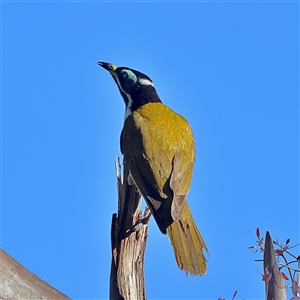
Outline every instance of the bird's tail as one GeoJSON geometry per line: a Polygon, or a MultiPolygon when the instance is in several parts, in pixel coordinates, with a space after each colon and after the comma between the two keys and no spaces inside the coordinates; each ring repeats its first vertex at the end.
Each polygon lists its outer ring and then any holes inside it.
{"type": "Polygon", "coordinates": [[[176,260],[179,268],[184,270],[187,274],[196,275],[204,275],[207,269],[206,260],[203,253],[203,248],[207,253],[208,250],[203,239],[191,214],[187,201],[186,200],[183,209],[182,214],[179,220],[172,223],[167,229],[167,233],[173,247],[176,260]]]}

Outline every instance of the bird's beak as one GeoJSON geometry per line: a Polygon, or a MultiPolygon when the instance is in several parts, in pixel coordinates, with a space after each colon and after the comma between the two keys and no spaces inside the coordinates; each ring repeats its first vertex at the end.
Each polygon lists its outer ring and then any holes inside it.
{"type": "Polygon", "coordinates": [[[108,71],[110,72],[110,73],[113,77],[117,77],[117,75],[115,71],[116,71],[117,67],[117,66],[114,65],[106,62],[98,62],[98,65],[102,67],[108,71]]]}

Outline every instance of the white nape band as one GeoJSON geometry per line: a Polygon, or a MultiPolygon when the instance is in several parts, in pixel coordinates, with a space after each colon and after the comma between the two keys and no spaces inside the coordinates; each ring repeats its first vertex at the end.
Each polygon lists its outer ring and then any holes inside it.
{"type": "Polygon", "coordinates": [[[147,79],[143,78],[141,78],[140,80],[139,78],[139,83],[143,85],[149,85],[154,86],[153,82],[147,79]]]}

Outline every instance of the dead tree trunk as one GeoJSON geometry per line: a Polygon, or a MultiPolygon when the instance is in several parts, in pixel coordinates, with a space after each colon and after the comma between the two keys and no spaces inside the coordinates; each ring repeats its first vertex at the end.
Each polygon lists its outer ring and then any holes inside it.
{"type": "Polygon", "coordinates": [[[149,218],[145,217],[140,210],[141,197],[135,185],[128,185],[128,171],[125,165],[122,179],[119,159],[117,159],[116,164],[118,195],[118,213],[113,214],[112,218],[111,231],[112,260],[110,278],[110,299],[115,300],[146,299],[145,293],[144,276],[144,256],[146,244],[149,218]]]}
{"type": "Polygon", "coordinates": [[[57,290],[55,288],[44,281],[31,272],[19,263],[13,258],[4,251],[5,250],[0,249],[0,299],[6,300],[13,299],[47,299],[72,300],[69,297],[57,290]]]}
{"type": "Polygon", "coordinates": [[[271,237],[269,232],[267,230],[265,239],[264,260],[264,269],[267,274],[267,280],[265,281],[266,285],[266,300],[286,300],[286,290],[282,275],[279,270],[275,255],[273,244],[271,237]]]}

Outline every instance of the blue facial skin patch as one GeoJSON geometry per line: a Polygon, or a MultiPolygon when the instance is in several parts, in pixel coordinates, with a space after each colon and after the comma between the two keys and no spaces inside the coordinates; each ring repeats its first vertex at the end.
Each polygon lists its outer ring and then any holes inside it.
{"type": "Polygon", "coordinates": [[[130,70],[125,69],[121,71],[120,81],[122,86],[122,88],[126,93],[130,91],[131,88],[137,83],[138,79],[136,75],[130,70]]]}
{"type": "Polygon", "coordinates": [[[126,78],[127,75],[127,78],[135,83],[137,82],[137,78],[135,74],[130,70],[124,70],[120,73],[122,73],[123,78],[126,78]]]}

